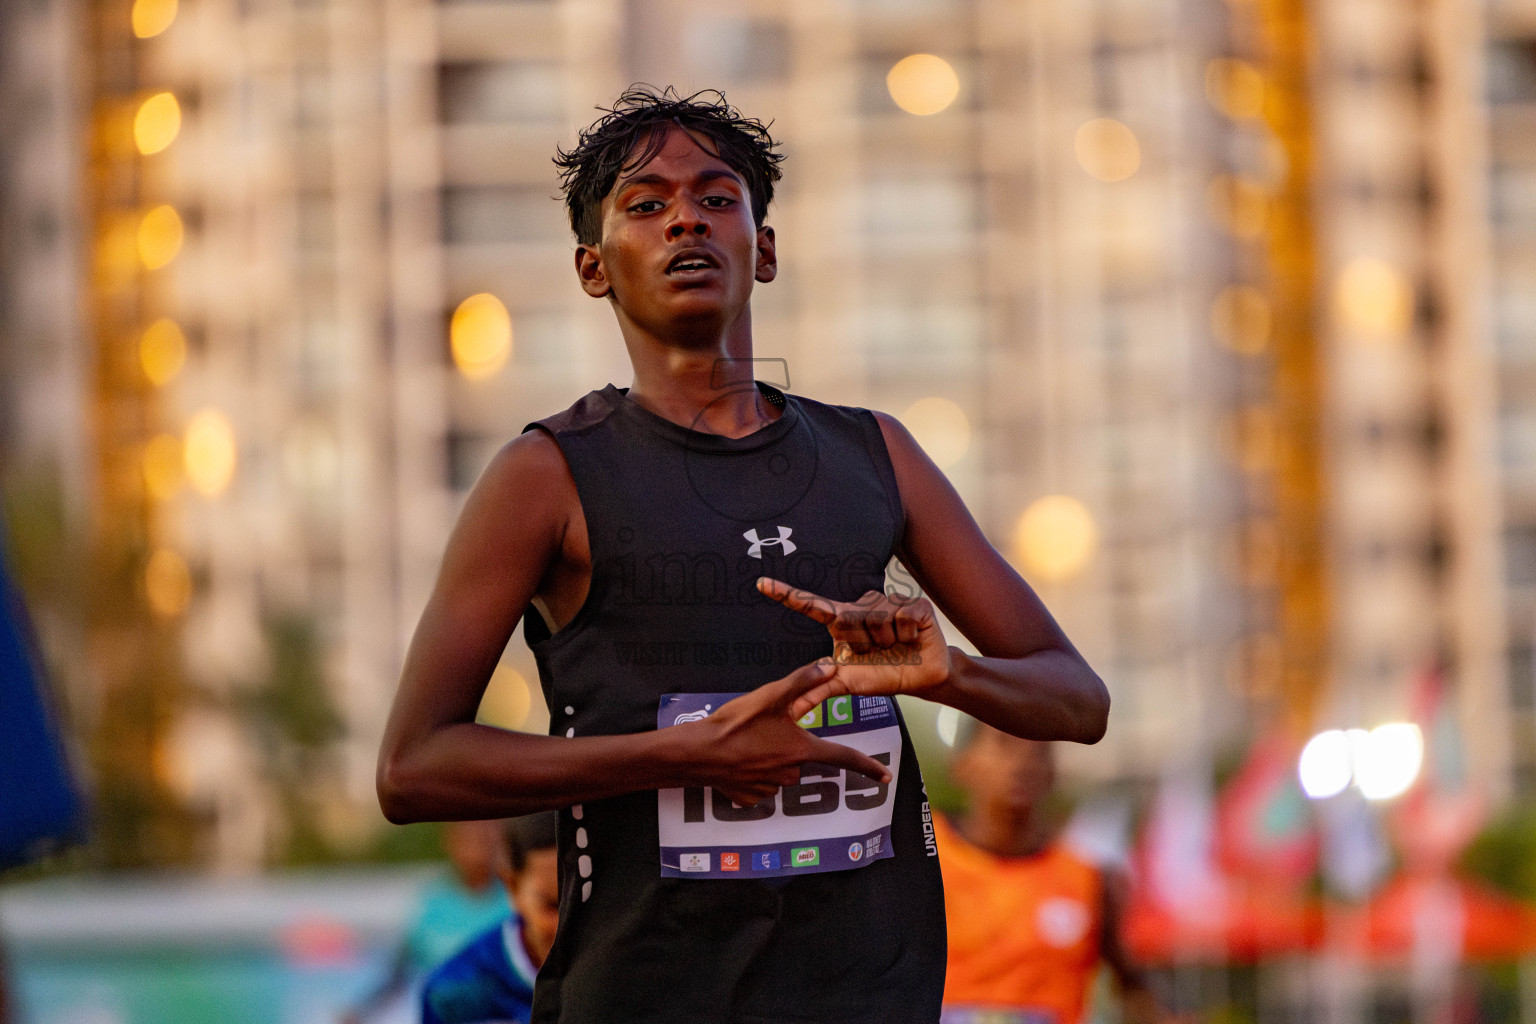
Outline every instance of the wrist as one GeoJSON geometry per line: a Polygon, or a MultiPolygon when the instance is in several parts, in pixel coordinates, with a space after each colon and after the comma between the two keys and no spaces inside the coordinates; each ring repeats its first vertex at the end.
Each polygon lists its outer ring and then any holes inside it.
{"type": "Polygon", "coordinates": [[[705,721],[672,726],[641,735],[646,736],[646,744],[641,753],[642,764],[635,766],[647,776],[651,776],[649,788],[676,788],[699,783],[702,773],[698,751],[704,744],[705,721]]]}
{"type": "Polygon", "coordinates": [[[964,701],[964,682],[967,669],[971,661],[971,656],[956,646],[950,644],[947,648],[947,670],[943,678],[932,686],[924,696],[931,701],[960,708],[964,701]]]}

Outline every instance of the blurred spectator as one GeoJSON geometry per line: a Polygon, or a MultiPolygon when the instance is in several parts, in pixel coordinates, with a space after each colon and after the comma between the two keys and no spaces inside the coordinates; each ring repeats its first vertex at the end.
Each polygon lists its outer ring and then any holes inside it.
{"type": "Polygon", "coordinates": [[[449,822],[444,827],[443,844],[453,871],[429,883],[422,891],[417,910],[385,982],[341,1018],[343,1024],[362,1024],[394,1016],[391,1011],[403,1000],[411,999],[422,979],[472,939],[506,919],[508,912],[507,894],[502,881],[508,872],[507,849],[502,820],[449,822]]]}
{"type": "Polygon", "coordinates": [[[422,999],[422,1024],[479,1024],[510,1021],[527,1022],[531,1014],[534,978],[554,942],[559,906],[558,865],[556,853],[557,813],[549,811],[511,819],[505,828],[507,857],[503,862],[502,877],[513,909],[512,917],[480,935],[432,973],[425,984],[422,999]]]}
{"type": "Polygon", "coordinates": [[[1101,962],[1112,970],[1123,1000],[1123,1018],[1132,1024],[1156,1024],[1167,1019],[1123,944],[1120,932],[1127,887],[1120,874],[1094,866],[1059,842],[1044,806],[1056,779],[1052,744],[1020,739],[978,724],[963,737],[952,772],[969,797],[968,811],[954,823],[934,815],[946,893],[949,945],[943,1024],[1077,1024],[1084,1019],[1088,994],[1101,962]]]}

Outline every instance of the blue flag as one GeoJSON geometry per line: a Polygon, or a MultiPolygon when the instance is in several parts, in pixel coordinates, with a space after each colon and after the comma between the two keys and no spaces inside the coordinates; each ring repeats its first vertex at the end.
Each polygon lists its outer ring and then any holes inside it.
{"type": "Polygon", "coordinates": [[[45,697],[43,676],[20,595],[12,583],[0,556],[0,868],[11,867],[40,857],[67,843],[85,837],[85,808],[69,771],[54,712],[45,697]]]}

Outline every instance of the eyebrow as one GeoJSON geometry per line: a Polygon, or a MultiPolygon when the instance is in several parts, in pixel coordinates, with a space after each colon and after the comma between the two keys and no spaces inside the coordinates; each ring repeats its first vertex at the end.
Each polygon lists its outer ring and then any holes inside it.
{"type": "MultiPolygon", "coordinates": [[[[745,183],[736,171],[724,169],[707,169],[700,172],[693,181],[697,183],[706,183],[717,180],[729,180],[745,188],[745,183]]],[[[619,191],[638,185],[662,185],[670,183],[668,178],[658,174],[643,174],[618,182],[619,191]]]]}

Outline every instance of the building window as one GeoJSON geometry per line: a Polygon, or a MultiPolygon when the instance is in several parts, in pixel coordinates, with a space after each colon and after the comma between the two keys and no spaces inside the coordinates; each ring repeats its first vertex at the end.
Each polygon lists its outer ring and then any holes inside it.
{"type": "Polygon", "coordinates": [[[443,221],[444,241],[450,244],[500,244],[562,240],[567,230],[563,207],[552,195],[552,188],[531,186],[507,187],[449,187],[443,192],[443,221]]]}
{"type": "Polygon", "coordinates": [[[474,62],[445,64],[440,67],[438,89],[440,120],[447,124],[528,123],[558,123],[564,119],[562,82],[559,65],[549,63],[520,62],[474,62]]]}

